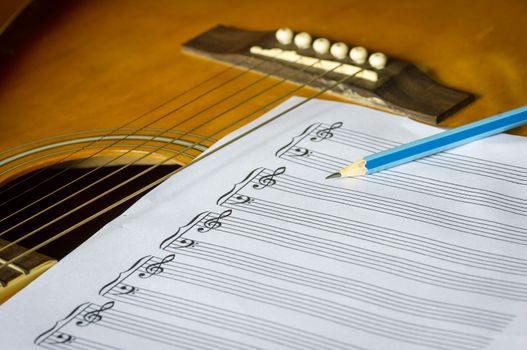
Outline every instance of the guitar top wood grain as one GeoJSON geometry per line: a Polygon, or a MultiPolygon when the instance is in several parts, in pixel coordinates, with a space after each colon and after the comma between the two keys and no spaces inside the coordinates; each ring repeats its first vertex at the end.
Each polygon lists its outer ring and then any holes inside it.
{"type": "MultiPolygon", "coordinates": [[[[3,52],[0,85],[0,150],[48,136],[83,130],[117,127],[152,107],[161,103],[187,87],[192,82],[197,82],[222,69],[221,65],[183,55],[180,51],[180,44],[219,23],[255,30],[272,30],[284,25],[363,45],[424,66],[433,72],[436,77],[454,87],[477,93],[477,101],[445,122],[444,126],[455,126],[522,105],[527,95],[527,50],[524,45],[527,4],[521,0],[498,3],[491,1],[432,1],[423,2],[403,1],[352,2],[335,0],[330,3],[317,1],[287,2],[272,0],[251,2],[228,0],[222,2],[206,1],[179,2],[169,1],[146,2],[136,0],[103,2],[80,1],[76,2],[60,1],[54,3],[48,14],[34,24],[35,31],[18,40],[3,38],[1,44],[3,52]]],[[[282,94],[288,87],[283,85],[270,93],[276,96],[282,94]]],[[[514,133],[527,135],[525,126],[514,133]]],[[[10,30],[21,29],[15,24],[10,30]]],[[[210,132],[213,125],[202,132],[210,132]]]]}

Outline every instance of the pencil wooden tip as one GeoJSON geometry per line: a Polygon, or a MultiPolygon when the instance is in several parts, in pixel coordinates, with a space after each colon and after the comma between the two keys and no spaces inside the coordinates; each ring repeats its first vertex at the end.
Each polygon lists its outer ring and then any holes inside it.
{"type": "Polygon", "coordinates": [[[366,163],[367,162],[361,159],[356,161],[349,165],[343,168],[339,171],[342,177],[352,177],[364,175],[367,173],[366,163]]]}
{"type": "Polygon", "coordinates": [[[341,177],[341,174],[338,172],[331,174],[326,177],[326,179],[335,178],[341,177]]]}

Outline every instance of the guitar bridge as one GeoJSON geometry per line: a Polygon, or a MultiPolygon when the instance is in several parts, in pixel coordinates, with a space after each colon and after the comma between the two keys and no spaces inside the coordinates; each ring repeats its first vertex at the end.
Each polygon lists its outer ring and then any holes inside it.
{"type": "Polygon", "coordinates": [[[370,54],[367,60],[366,49],[348,51],[346,43],[335,43],[329,47],[329,40],[322,38],[312,41],[308,33],[301,33],[287,41],[280,37],[280,32],[270,32],[250,31],[219,25],[183,44],[183,51],[218,61],[247,68],[310,87],[330,92],[361,104],[403,115],[430,124],[437,124],[447,117],[474,100],[473,94],[455,89],[439,83],[417,68],[414,64],[378,53],[370,54]]]}

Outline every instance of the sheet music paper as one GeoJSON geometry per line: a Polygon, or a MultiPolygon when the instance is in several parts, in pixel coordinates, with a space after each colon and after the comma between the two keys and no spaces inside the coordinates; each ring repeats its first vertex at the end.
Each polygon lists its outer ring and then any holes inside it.
{"type": "MultiPolygon", "coordinates": [[[[370,109],[328,101],[311,101],[170,178],[0,308],[1,349],[351,349],[361,350],[408,349],[470,350],[483,349],[526,349],[527,339],[527,139],[503,134],[362,178],[325,180],[324,176],[365,155],[439,132],[439,129],[370,109]]],[[[296,97],[263,117],[260,121],[302,100],[296,97]]]]}

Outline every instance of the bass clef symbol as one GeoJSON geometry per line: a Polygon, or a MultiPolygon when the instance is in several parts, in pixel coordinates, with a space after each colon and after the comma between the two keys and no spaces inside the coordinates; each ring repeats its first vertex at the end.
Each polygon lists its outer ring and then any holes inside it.
{"type": "Polygon", "coordinates": [[[192,247],[198,244],[199,243],[194,240],[185,238],[179,238],[181,239],[177,239],[172,242],[171,248],[178,249],[183,248],[192,247]]]}
{"type": "Polygon", "coordinates": [[[232,214],[232,210],[229,209],[224,211],[220,214],[212,218],[207,219],[203,224],[203,227],[196,229],[200,232],[204,233],[210,231],[210,230],[219,228],[222,226],[222,222],[220,220],[229,216],[232,214]]]}
{"type": "Polygon", "coordinates": [[[175,256],[174,254],[169,254],[171,255],[168,255],[160,261],[155,263],[150,264],[145,268],[145,272],[142,272],[137,275],[141,278],[148,278],[154,275],[161,274],[164,270],[163,265],[174,260],[175,256]]]}
{"type": "Polygon", "coordinates": [[[275,177],[279,175],[284,174],[286,169],[285,167],[279,167],[271,174],[270,174],[263,176],[258,180],[258,184],[254,184],[253,187],[255,189],[262,189],[271,186],[275,185],[276,183],[275,177]]]}
{"type": "Polygon", "coordinates": [[[334,136],[333,131],[334,130],[342,127],[344,123],[340,122],[335,122],[327,128],[322,129],[316,132],[316,136],[312,137],[311,138],[310,140],[314,142],[318,142],[323,141],[323,140],[332,138],[334,136]]]}
{"type": "Polygon", "coordinates": [[[249,204],[253,202],[254,200],[254,199],[248,196],[240,194],[239,194],[235,196],[234,196],[229,199],[228,204],[240,205],[243,204],[249,204]]]}
{"type": "Polygon", "coordinates": [[[111,290],[111,294],[116,295],[121,295],[134,294],[139,290],[137,287],[125,284],[121,284],[116,288],[111,290]]]}
{"type": "Polygon", "coordinates": [[[305,148],[301,147],[296,147],[290,150],[291,154],[290,155],[294,157],[309,157],[312,153],[311,151],[305,148]]]}
{"type": "Polygon", "coordinates": [[[72,343],[75,339],[76,338],[71,335],[70,335],[63,333],[55,333],[54,335],[54,339],[52,340],[50,340],[50,344],[68,344],[72,343]]]}
{"type": "Polygon", "coordinates": [[[95,323],[99,322],[102,318],[101,313],[107,310],[112,308],[114,306],[114,302],[113,301],[109,301],[101,306],[102,307],[97,308],[94,310],[90,311],[83,315],[83,319],[76,322],[76,325],[79,326],[84,327],[89,325],[95,323]]]}

